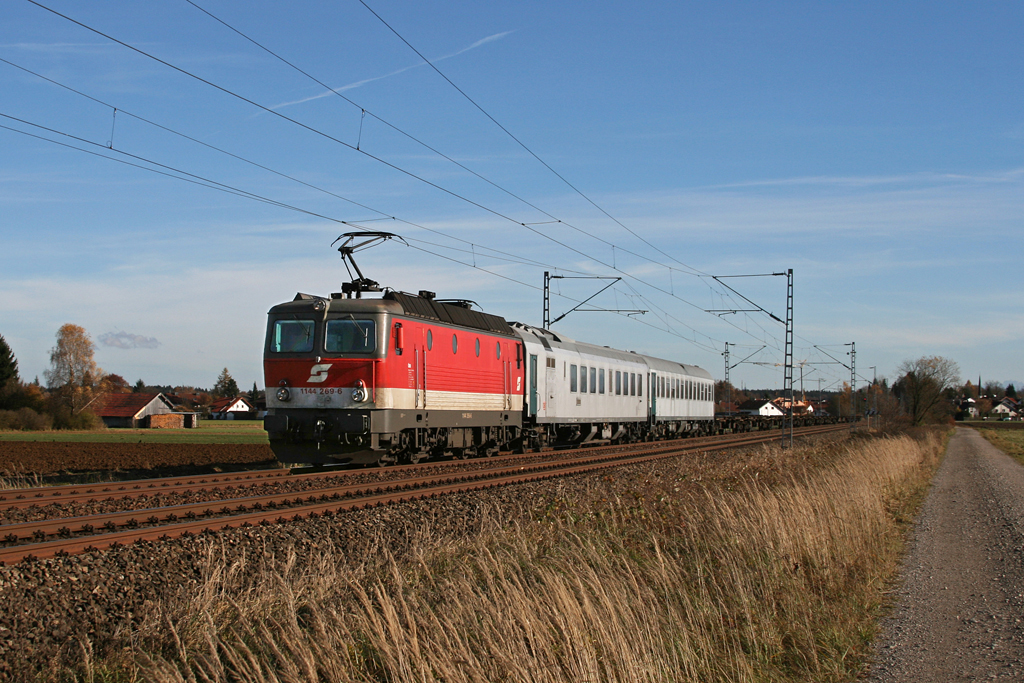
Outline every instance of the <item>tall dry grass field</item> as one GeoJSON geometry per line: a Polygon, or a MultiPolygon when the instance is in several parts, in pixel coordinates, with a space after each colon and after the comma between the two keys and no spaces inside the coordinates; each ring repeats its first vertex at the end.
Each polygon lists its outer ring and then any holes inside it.
{"type": "Polygon", "coordinates": [[[695,474],[693,468],[664,464],[645,469],[565,483],[553,496],[488,511],[478,532],[466,537],[447,537],[421,528],[401,557],[379,552],[353,558],[336,548],[322,548],[313,556],[225,561],[213,544],[204,563],[205,581],[186,601],[163,605],[137,636],[128,660],[95,664],[91,671],[159,681],[473,681],[827,681],[847,679],[863,660],[887,586],[897,568],[904,525],[921,496],[942,451],[942,435],[882,438],[783,453],[766,449],[734,471],[695,474]]]}

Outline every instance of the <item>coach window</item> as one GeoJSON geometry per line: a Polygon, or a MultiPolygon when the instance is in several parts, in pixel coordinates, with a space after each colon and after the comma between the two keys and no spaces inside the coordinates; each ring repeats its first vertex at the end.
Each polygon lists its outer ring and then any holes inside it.
{"type": "Polygon", "coordinates": [[[499,359],[501,358],[501,344],[500,342],[496,342],[496,358],[499,359]]]}
{"type": "Polygon", "coordinates": [[[604,369],[601,369],[598,374],[598,390],[600,394],[605,394],[605,373],[604,369]]]}
{"type": "Polygon", "coordinates": [[[636,373],[630,373],[630,396],[637,396],[636,385],[636,373]]]}
{"type": "Polygon", "coordinates": [[[452,344],[453,354],[457,354],[458,345],[457,336],[456,334],[453,334],[452,339],[452,344]]]}
{"type": "Polygon", "coordinates": [[[580,393],[588,393],[588,370],[587,366],[581,366],[580,387],[580,393]]]}
{"type": "Polygon", "coordinates": [[[621,388],[621,371],[615,371],[615,391],[616,395],[621,395],[622,391],[621,388]]]}
{"type": "Polygon", "coordinates": [[[271,350],[276,353],[307,353],[313,350],[315,322],[311,320],[275,320],[271,345],[271,350]]]}
{"type": "Polygon", "coordinates": [[[428,328],[427,333],[427,350],[431,350],[432,348],[432,332],[428,328]]]}
{"type": "Polygon", "coordinates": [[[590,370],[590,393],[596,393],[597,389],[597,383],[596,379],[597,375],[597,369],[592,367],[590,370]]]}
{"type": "Polygon", "coordinates": [[[577,367],[574,363],[568,367],[570,367],[570,392],[577,392],[578,388],[577,367]]]}
{"type": "Polygon", "coordinates": [[[478,358],[480,354],[480,341],[478,337],[475,341],[475,353],[478,358]]]}
{"type": "Polygon", "coordinates": [[[643,396],[643,392],[644,376],[643,374],[638,374],[638,396],[643,396]]]}

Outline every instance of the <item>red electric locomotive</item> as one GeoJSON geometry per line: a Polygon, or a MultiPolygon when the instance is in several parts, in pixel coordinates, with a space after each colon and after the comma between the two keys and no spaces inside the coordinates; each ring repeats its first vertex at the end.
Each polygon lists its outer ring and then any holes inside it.
{"type": "Polygon", "coordinates": [[[375,283],[360,277],[327,298],[298,293],[293,301],[274,306],[269,313],[264,359],[268,413],[264,423],[273,449],[282,462],[336,462],[369,463],[415,462],[425,457],[487,455],[509,447],[522,435],[524,364],[522,344],[504,318],[472,310],[470,302],[435,300],[433,293],[422,291],[417,295],[388,291],[379,299],[359,299],[363,291],[381,291],[375,283]]]}

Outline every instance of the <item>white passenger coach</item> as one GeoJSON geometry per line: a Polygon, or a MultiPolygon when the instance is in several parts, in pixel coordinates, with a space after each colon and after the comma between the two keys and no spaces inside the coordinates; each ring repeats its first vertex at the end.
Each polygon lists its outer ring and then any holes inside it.
{"type": "Polygon", "coordinates": [[[710,373],[698,367],[643,355],[575,341],[557,333],[517,323],[510,324],[523,343],[527,370],[525,404],[526,422],[532,425],[534,445],[615,440],[638,440],[663,437],[686,432],[704,432],[712,429],[714,418],[714,385],[710,373]]]}

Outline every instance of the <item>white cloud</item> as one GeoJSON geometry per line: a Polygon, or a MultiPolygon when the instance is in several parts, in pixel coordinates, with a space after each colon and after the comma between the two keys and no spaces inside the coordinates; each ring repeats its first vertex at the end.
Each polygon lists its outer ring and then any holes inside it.
{"type": "Polygon", "coordinates": [[[100,336],[98,340],[102,345],[122,349],[133,349],[137,348],[148,349],[153,349],[158,347],[162,344],[154,337],[147,337],[141,335],[120,331],[118,332],[107,332],[100,336]]]}
{"type": "MultiPolygon", "coordinates": [[[[398,69],[383,75],[364,79],[308,97],[271,106],[270,109],[279,109],[312,101],[351,90],[376,81],[383,80],[420,67],[427,66],[426,62],[419,62],[414,64],[398,69]]],[[[431,60],[431,63],[436,64],[465,53],[489,43],[499,40],[515,31],[507,31],[488,36],[473,43],[453,53],[431,60]]]]}

